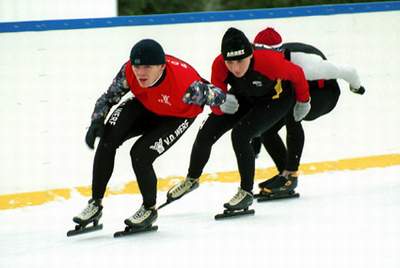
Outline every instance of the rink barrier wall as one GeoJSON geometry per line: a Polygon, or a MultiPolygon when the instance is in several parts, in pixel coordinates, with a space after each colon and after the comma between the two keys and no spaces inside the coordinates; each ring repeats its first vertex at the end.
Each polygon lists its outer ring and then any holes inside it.
{"type": "MultiPolygon", "coordinates": [[[[345,159],[341,160],[302,164],[300,167],[300,175],[308,175],[326,172],[352,170],[360,170],[372,168],[382,168],[391,166],[400,165],[400,154],[383,155],[364,157],[345,159]]],[[[55,189],[44,191],[31,192],[0,195],[0,210],[4,210],[20,208],[30,206],[35,206],[58,200],[68,200],[74,195],[79,195],[83,197],[91,197],[91,186],[80,186],[75,188],[55,189]]],[[[201,183],[210,182],[234,183],[239,181],[239,174],[236,170],[229,172],[221,172],[208,174],[204,174],[200,177],[201,183]]],[[[132,181],[125,184],[124,187],[117,190],[108,187],[105,196],[127,194],[139,194],[139,189],[136,181],[132,181]]],[[[183,179],[183,177],[171,176],[170,177],[158,179],[158,191],[162,192],[166,191],[179,180],[183,179]]],[[[267,168],[265,169],[256,169],[255,180],[264,180],[276,174],[275,168],[267,168]]]]}
{"type": "MultiPolygon", "coordinates": [[[[400,1],[381,2],[357,4],[333,5],[279,9],[249,10],[218,12],[206,12],[165,15],[143,16],[97,19],[64,20],[54,21],[40,21],[9,23],[0,23],[0,32],[14,32],[19,36],[18,32],[31,31],[66,30],[90,28],[166,24],[225,21],[234,21],[271,18],[328,15],[382,11],[400,10],[400,1]],[[132,20],[127,24],[117,24],[119,20],[132,20]]],[[[76,196],[85,198],[91,195],[90,186],[79,186],[75,187],[16,193],[0,195],[0,210],[12,209],[45,204],[56,200],[64,201],[76,196]]],[[[400,165],[400,153],[388,155],[372,156],[306,164],[301,165],[300,170],[302,175],[313,174],[323,172],[349,170],[361,170],[371,168],[382,168],[396,165],[400,165]]],[[[234,183],[239,181],[239,175],[237,171],[204,174],[201,178],[201,182],[217,182],[234,183]]],[[[106,195],[139,194],[137,183],[133,181],[124,184],[122,188],[109,187],[106,195]]],[[[158,187],[159,191],[165,191],[178,180],[183,177],[170,176],[163,178],[159,178],[158,187]]],[[[256,169],[256,180],[268,178],[276,172],[274,168],[256,169]]]]}
{"type": "Polygon", "coordinates": [[[9,32],[16,32],[39,31],[81,29],[96,28],[133,26],[190,23],[232,21],[259,19],[266,19],[290,17],[297,17],[344,14],[400,10],[400,1],[390,1],[388,2],[381,2],[359,3],[329,5],[307,6],[284,8],[259,9],[228,11],[202,12],[151,15],[131,16],[125,16],[105,18],[83,19],[53,20],[14,22],[8,22],[0,23],[0,33],[9,32]]]}

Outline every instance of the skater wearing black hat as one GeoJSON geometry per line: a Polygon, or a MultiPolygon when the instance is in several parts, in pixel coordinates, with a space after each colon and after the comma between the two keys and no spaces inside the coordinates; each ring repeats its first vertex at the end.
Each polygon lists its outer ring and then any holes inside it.
{"type": "Polygon", "coordinates": [[[234,28],[229,28],[222,37],[221,53],[213,62],[211,80],[213,84],[228,93],[226,99],[232,99],[230,110],[231,114],[226,113],[217,107],[212,108],[214,113],[210,115],[200,130],[193,145],[187,178],[170,189],[166,197],[171,201],[176,200],[199,186],[199,178],[209,158],[213,144],[225,133],[232,129],[231,135],[233,147],[237,160],[241,180],[238,192],[224,206],[229,214],[246,211],[253,201],[252,191],[253,187],[255,166],[255,155],[250,143],[251,140],[267,130],[284,117],[294,105],[293,116],[297,122],[305,117],[310,109],[310,101],[308,85],[301,68],[286,60],[281,53],[275,51],[262,49],[254,49],[249,41],[242,31],[234,28]]]}
{"type": "Polygon", "coordinates": [[[93,167],[92,196],[86,208],[72,220],[77,224],[76,229],[67,235],[72,235],[99,229],[98,221],[102,215],[102,200],[106,190],[106,186],[112,174],[116,152],[119,146],[127,140],[133,137],[139,137],[135,142],[130,151],[132,165],[143,198],[143,202],[138,211],[125,220],[128,234],[140,231],[154,230],[153,224],[157,217],[156,203],[157,179],[153,166],[153,162],[172,147],[181,137],[195,120],[196,116],[202,112],[204,103],[215,107],[225,101],[225,93],[203,80],[193,67],[178,58],[165,54],[160,44],[152,39],[144,39],[135,44],[131,51],[129,61],[123,64],[108,90],[97,100],[86,137],[86,143],[93,150],[96,137],[100,138],[95,154],[93,167]],[[186,93],[197,92],[197,100],[203,99],[203,105],[192,104],[183,101],[186,93]],[[117,105],[127,92],[133,92],[133,97],[121,103],[113,112],[105,123],[107,116],[112,106],[117,105]],[[86,227],[89,223],[93,223],[92,227],[86,227]]]}

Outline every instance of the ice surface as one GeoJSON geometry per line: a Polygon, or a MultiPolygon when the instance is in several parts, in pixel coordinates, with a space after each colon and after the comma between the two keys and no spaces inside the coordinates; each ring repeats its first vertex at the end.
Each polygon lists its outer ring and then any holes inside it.
{"type": "MultiPolygon", "coordinates": [[[[256,215],[220,221],[214,221],[214,215],[222,211],[222,204],[231,198],[236,191],[238,183],[204,183],[195,191],[159,211],[158,231],[114,240],[112,234],[123,227],[123,220],[135,212],[141,202],[141,195],[123,195],[107,197],[104,201],[103,231],[70,238],[66,237],[67,230],[73,228],[72,217],[83,209],[87,200],[80,196],[66,201],[62,200],[37,207],[0,211],[0,267],[181,267],[301,267],[316,268],[359,267],[365,268],[374,267],[397,268],[400,264],[400,212],[400,166],[355,171],[330,172],[300,177],[298,191],[301,195],[300,199],[283,200],[253,204],[256,215]]],[[[165,201],[165,191],[158,194],[158,203],[165,201]]]]}

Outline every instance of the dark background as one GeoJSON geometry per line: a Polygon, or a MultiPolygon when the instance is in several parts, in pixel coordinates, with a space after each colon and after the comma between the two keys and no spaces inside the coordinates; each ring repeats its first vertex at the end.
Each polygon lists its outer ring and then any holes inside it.
{"type": "Polygon", "coordinates": [[[263,0],[118,0],[118,16],[153,14],[174,13],[188,12],[209,11],[235,10],[242,9],[256,9],[265,8],[288,7],[311,5],[332,4],[354,3],[369,2],[384,2],[386,1],[356,0],[287,0],[275,0],[271,1],[263,0]]]}

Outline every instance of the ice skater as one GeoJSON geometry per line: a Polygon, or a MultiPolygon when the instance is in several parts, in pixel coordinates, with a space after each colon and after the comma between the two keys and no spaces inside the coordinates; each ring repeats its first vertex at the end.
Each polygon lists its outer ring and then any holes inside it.
{"type": "Polygon", "coordinates": [[[167,199],[171,201],[175,200],[198,187],[200,175],[209,159],[213,144],[225,133],[232,129],[231,135],[233,148],[236,156],[241,180],[237,193],[224,205],[226,213],[222,217],[248,213],[248,209],[253,201],[253,189],[255,166],[255,155],[250,141],[263,133],[285,117],[287,113],[291,110],[296,121],[303,119],[310,110],[309,88],[302,69],[284,58],[282,53],[271,50],[254,48],[243,32],[234,28],[229,28],[222,37],[221,54],[213,61],[211,80],[213,84],[227,93],[227,99],[238,99],[231,108],[231,114],[220,112],[218,107],[214,107],[215,114],[211,113],[198,133],[192,149],[188,173],[186,179],[173,186],[167,193],[167,199]]]}
{"type": "MultiPolygon", "coordinates": [[[[158,215],[156,207],[157,179],[153,164],[156,159],[168,151],[182,136],[193,123],[197,115],[203,111],[203,105],[190,104],[190,100],[184,103],[185,95],[193,91],[203,93],[213,99],[204,100],[204,104],[215,105],[225,103],[225,94],[202,79],[195,69],[187,63],[177,58],[165,54],[160,44],[153,39],[145,39],[136,43],[131,50],[130,58],[122,67],[106,92],[97,100],[86,137],[86,143],[93,150],[96,137],[100,137],[93,162],[92,196],[86,208],[72,220],[79,225],[69,235],[100,229],[98,223],[102,215],[103,208],[102,201],[108,183],[113,171],[116,151],[127,139],[138,137],[131,149],[130,153],[132,166],[136,176],[143,202],[138,210],[124,221],[127,226],[126,231],[117,235],[157,229],[153,225],[158,215]],[[132,91],[133,96],[120,104],[113,112],[105,122],[111,108],[119,103],[122,97],[132,91]],[[212,94],[208,94],[208,90],[212,90],[212,94]],[[93,226],[87,227],[92,222],[93,226]]],[[[192,93],[191,97],[195,99],[192,93]]]]}

